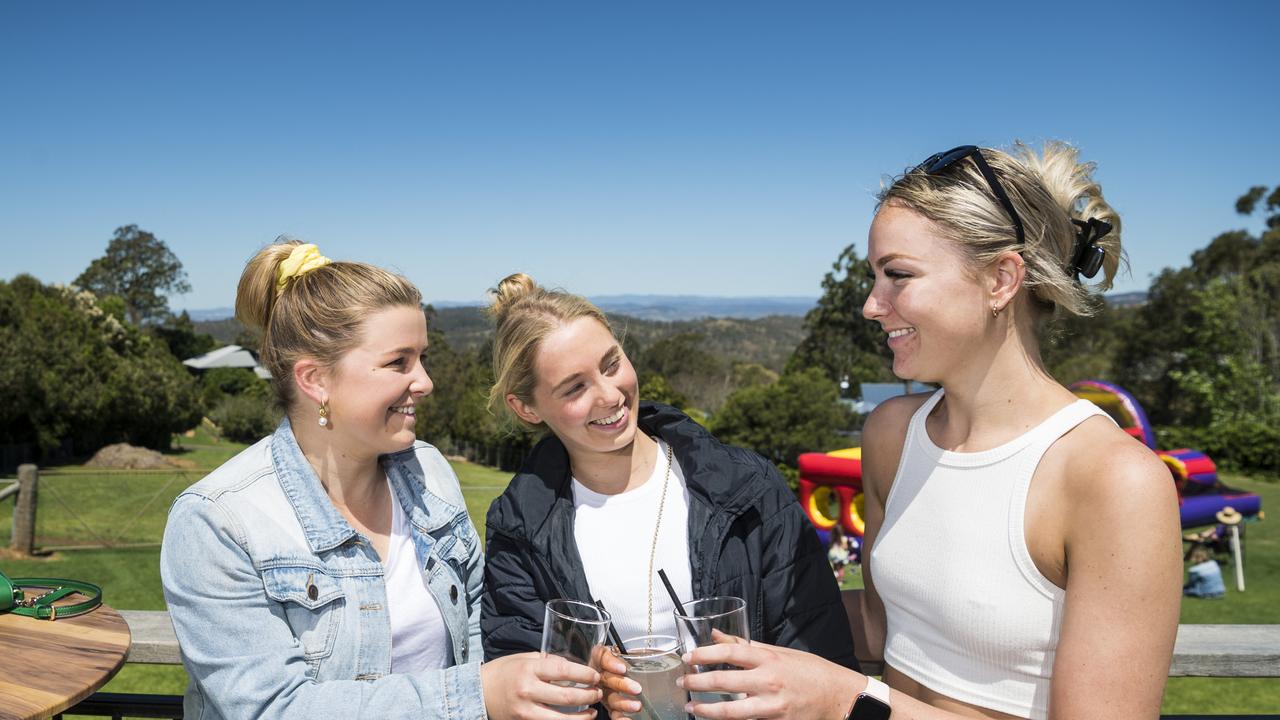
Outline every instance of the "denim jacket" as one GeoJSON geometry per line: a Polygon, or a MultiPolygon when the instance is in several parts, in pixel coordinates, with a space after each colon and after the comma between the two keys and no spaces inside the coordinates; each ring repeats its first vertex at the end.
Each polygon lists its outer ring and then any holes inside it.
{"type": "Polygon", "coordinates": [[[379,458],[397,500],[409,519],[417,558],[452,639],[452,666],[444,670],[391,674],[391,640],[383,567],[376,551],[333,506],[299,447],[286,418],[274,434],[253,445],[183,492],[171,507],[162,547],[161,570],[164,592],[190,681],[183,707],[187,720],[278,718],[436,718],[467,720],[485,718],[479,671],[483,558],[479,538],[468,516],[457,478],[438,450],[425,443],[379,458]]]}

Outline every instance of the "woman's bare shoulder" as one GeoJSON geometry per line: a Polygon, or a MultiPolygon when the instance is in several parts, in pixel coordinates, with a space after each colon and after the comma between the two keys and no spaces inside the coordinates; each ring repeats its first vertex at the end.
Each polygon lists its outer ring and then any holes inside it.
{"type": "Polygon", "coordinates": [[[878,405],[868,416],[863,428],[863,444],[864,448],[880,443],[900,444],[905,435],[912,416],[931,397],[933,393],[918,393],[894,397],[878,405]]]}
{"type": "Polygon", "coordinates": [[[871,496],[880,497],[886,495],[900,460],[911,418],[931,396],[930,392],[894,397],[878,405],[864,423],[862,439],[862,464],[864,488],[871,491],[871,496]]]}
{"type": "Polygon", "coordinates": [[[1074,506],[1127,508],[1154,502],[1165,504],[1176,501],[1176,492],[1170,470],[1151,449],[1102,418],[1092,418],[1079,426],[1065,437],[1063,465],[1066,476],[1073,479],[1067,486],[1074,506]]]}

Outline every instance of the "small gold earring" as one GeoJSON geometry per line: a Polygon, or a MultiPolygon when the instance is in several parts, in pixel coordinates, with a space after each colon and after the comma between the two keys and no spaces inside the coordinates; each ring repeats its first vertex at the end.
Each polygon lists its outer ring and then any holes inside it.
{"type": "Polygon", "coordinates": [[[993,304],[991,309],[993,318],[998,317],[1000,310],[997,305],[993,304]]]}
{"type": "Polygon", "coordinates": [[[328,413],[327,401],[319,406],[319,417],[318,422],[319,426],[324,427],[328,426],[328,413]]]}

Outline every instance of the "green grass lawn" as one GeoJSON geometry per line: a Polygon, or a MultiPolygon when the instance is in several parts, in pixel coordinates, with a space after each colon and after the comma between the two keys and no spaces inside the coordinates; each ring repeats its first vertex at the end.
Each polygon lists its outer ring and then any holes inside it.
{"type": "MultiPolygon", "coordinates": [[[[37,542],[44,546],[90,545],[106,539],[119,546],[101,549],[58,550],[38,558],[20,558],[0,554],[0,565],[7,574],[81,578],[104,586],[106,603],[121,609],[161,610],[165,608],[159,576],[159,544],[169,503],[186,487],[245,446],[219,441],[200,430],[193,438],[176,438],[174,456],[192,462],[193,468],[176,471],[106,471],[72,465],[42,470],[37,542]]],[[[1228,587],[1227,598],[1215,601],[1184,598],[1181,616],[1182,623],[1247,623],[1280,624],[1280,529],[1275,521],[1249,524],[1246,543],[1247,591],[1235,591],[1232,566],[1223,568],[1228,587]]],[[[1280,706],[1280,679],[1233,679],[1171,678],[1162,711],[1169,714],[1275,712],[1280,706]]],[[[488,504],[505,488],[511,474],[468,463],[454,463],[471,516],[482,536],[488,504]]],[[[128,664],[103,690],[181,695],[187,680],[181,667],[128,664]]],[[[1280,509],[1280,485],[1226,474],[1225,483],[1262,494],[1264,508],[1280,509]]],[[[0,539],[9,537],[11,526],[11,512],[0,512],[0,539]]],[[[841,587],[862,587],[862,577],[851,567],[841,587]]]]}
{"type": "MultiPolygon", "coordinates": [[[[1180,622],[1187,624],[1280,624],[1280,522],[1276,518],[1280,510],[1280,484],[1251,480],[1241,476],[1223,473],[1222,479],[1227,485],[1260,494],[1264,511],[1271,509],[1272,520],[1247,524],[1246,530],[1244,567],[1246,578],[1246,592],[1237,592],[1232,564],[1221,569],[1227,586],[1226,598],[1219,600],[1183,598],[1180,622]]],[[[1170,678],[1165,697],[1163,712],[1168,714],[1215,713],[1280,713],[1280,678],[1170,678]]]]}

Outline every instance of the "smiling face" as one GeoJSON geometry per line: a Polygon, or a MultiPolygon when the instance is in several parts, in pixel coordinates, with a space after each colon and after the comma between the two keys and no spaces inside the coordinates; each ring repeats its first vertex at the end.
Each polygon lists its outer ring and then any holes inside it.
{"type": "Polygon", "coordinates": [[[522,419],[532,423],[544,422],[566,446],[572,456],[585,452],[608,453],[627,449],[636,437],[636,414],[638,407],[638,380],[634,369],[611,332],[594,317],[579,317],[560,326],[543,338],[535,360],[536,383],[530,402],[524,403],[513,395],[506,396],[508,404],[522,419]]]}
{"type": "Polygon", "coordinates": [[[330,412],[331,440],[351,455],[378,455],[402,450],[411,446],[415,439],[415,403],[432,391],[433,385],[422,364],[428,342],[424,313],[417,307],[395,306],[376,311],[365,320],[360,343],[343,355],[328,374],[326,386],[330,412]]]}
{"type": "Polygon", "coordinates": [[[981,281],[970,271],[952,241],[942,236],[931,222],[917,213],[899,205],[888,204],[881,208],[871,226],[868,258],[875,270],[875,284],[863,307],[863,317],[879,323],[888,335],[887,341],[894,354],[893,371],[900,378],[939,383],[952,375],[956,367],[978,356],[979,347],[984,343],[991,300],[981,281]]]}

